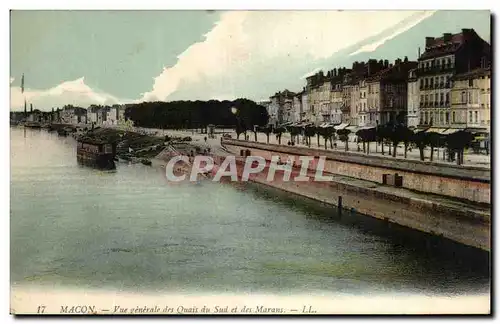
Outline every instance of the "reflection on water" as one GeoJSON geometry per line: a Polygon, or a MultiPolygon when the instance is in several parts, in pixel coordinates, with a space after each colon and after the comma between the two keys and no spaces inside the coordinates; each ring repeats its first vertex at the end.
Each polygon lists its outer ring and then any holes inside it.
{"type": "Polygon", "coordinates": [[[103,172],[77,166],[74,139],[58,137],[43,130],[27,130],[25,138],[21,128],[11,128],[11,280],[14,285],[27,284],[67,287],[75,286],[143,291],[274,292],[280,293],[318,291],[355,294],[395,292],[402,293],[452,294],[489,291],[488,254],[443,241],[436,241],[418,233],[398,228],[388,228],[382,223],[369,218],[345,212],[340,218],[334,209],[254,185],[239,187],[228,184],[204,183],[200,185],[167,183],[161,170],[141,165],[118,165],[116,172],[103,172]]]}

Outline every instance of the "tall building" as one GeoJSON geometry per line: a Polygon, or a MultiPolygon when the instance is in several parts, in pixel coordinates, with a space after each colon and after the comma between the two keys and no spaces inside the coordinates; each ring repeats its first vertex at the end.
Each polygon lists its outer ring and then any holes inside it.
{"type": "Polygon", "coordinates": [[[453,86],[451,90],[451,114],[450,127],[455,128],[471,128],[477,131],[484,131],[489,132],[490,128],[491,82],[491,69],[487,66],[469,72],[458,74],[453,77],[453,86]]]}
{"type": "Polygon", "coordinates": [[[343,78],[346,73],[346,68],[333,69],[333,74],[331,80],[331,91],[330,95],[331,109],[332,114],[331,115],[331,121],[335,124],[342,123],[343,119],[342,117],[344,109],[343,105],[344,101],[343,96],[344,96],[343,87],[343,78]]]}
{"type": "Polygon", "coordinates": [[[302,119],[303,113],[303,109],[302,105],[303,103],[302,101],[303,91],[296,93],[293,98],[293,122],[300,122],[302,119]]]}
{"type": "Polygon", "coordinates": [[[367,109],[368,118],[365,118],[365,126],[376,126],[377,123],[381,125],[391,122],[407,122],[407,106],[408,102],[407,87],[409,71],[417,67],[417,62],[409,61],[406,56],[404,60],[398,59],[393,64],[389,64],[387,68],[384,63],[384,69],[373,75],[367,78],[368,90],[368,111],[367,109]]]}
{"type": "Polygon", "coordinates": [[[437,38],[431,37],[426,37],[424,53],[418,59],[418,64],[417,75],[419,84],[420,96],[420,122],[425,125],[431,125],[446,127],[450,125],[450,114],[451,110],[450,93],[452,86],[452,79],[454,75],[468,72],[480,67],[491,60],[491,52],[490,45],[482,39],[477,34],[473,29],[463,29],[460,33],[454,34],[448,33],[444,33],[442,37],[437,38]]]}
{"type": "Polygon", "coordinates": [[[323,71],[319,72],[306,78],[307,83],[306,88],[308,95],[309,112],[306,118],[312,123],[319,124],[321,120],[321,86],[323,85],[325,78],[323,71]]]}
{"type": "Polygon", "coordinates": [[[309,115],[310,111],[309,107],[309,95],[305,87],[302,92],[301,103],[302,101],[302,107],[301,122],[309,122],[309,115]]]}
{"type": "Polygon", "coordinates": [[[270,97],[270,101],[268,113],[269,113],[269,124],[274,124],[272,125],[277,126],[284,123],[293,121],[293,100],[295,93],[285,89],[284,91],[276,93],[275,95],[270,97]]]}

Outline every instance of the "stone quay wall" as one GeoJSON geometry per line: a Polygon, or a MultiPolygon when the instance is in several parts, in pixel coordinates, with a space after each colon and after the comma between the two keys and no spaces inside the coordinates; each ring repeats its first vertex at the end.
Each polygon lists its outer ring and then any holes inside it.
{"type": "Polygon", "coordinates": [[[373,156],[348,152],[324,150],[244,141],[232,139],[223,139],[222,144],[235,154],[244,149],[249,149],[252,155],[271,159],[271,156],[280,156],[282,161],[286,161],[291,157],[298,162],[298,157],[306,155],[318,157],[326,156],[325,170],[326,172],[379,183],[383,183],[383,174],[397,174],[403,178],[402,187],[411,190],[462,199],[477,203],[490,204],[491,196],[490,182],[491,172],[490,168],[462,166],[440,163],[398,159],[389,157],[373,156]]]}

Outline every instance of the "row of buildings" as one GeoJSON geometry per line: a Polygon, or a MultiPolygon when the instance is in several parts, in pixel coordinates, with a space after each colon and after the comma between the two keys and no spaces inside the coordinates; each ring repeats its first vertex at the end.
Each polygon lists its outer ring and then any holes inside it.
{"type": "Polygon", "coordinates": [[[54,109],[50,112],[43,112],[36,109],[34,111],[32,105],[29,112],[18,113],[14,116],[11,112],[11,120],[25,120],[29,122],[39,122],[43,123],[54,122],[69,124],[93,124],[97,126],[102,125],[114,126],[122,124],[126,121],[125,114],[126,105],[100,106],[92,105],[87,109],[70,105],[66,105],[61,109],[54,109]]]}
{"type": "Polygon", "coordinates": [[[287,90],[276,93],[261,104],[267,107],[270,118],[270,124],[277,125],[289,123],[340,124],[358,127],[371,127],[393,121],[403,122],[412,127],[430,127],[449,129],[472,128],[489,132],[490,124],[491,90],[491,46],[472,29],[463,29],[457,34],[446,33],[437,38],[426,36],[424,53],[419,52],[417,61],[410,61],[407,57],[393,61],[371,59],[366,62],[354,62],[350,68],[339,67],[325,73],[321,71],[306,78],[306,84],[302,91],[294,92],[287,90]]]}

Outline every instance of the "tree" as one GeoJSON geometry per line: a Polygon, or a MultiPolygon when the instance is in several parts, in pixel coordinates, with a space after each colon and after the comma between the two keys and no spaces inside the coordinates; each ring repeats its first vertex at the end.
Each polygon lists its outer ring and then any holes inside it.
{"type": "Polygon", "coordinates": [[[389,128],[388,126],[387,130],[388,136],[391,141],[393,147],[392,156],[395,157],[397,156],[397,148],[400,142],[404,142],[406,139],[407,143],[405,144],[405,159],[407,155],[407,144],[411,139],[412,133],[404,124],[400,123],[392,125],[393,126],[389,128]]]}
{"type": "Polygon", "coordinates": [[[316,128],[313,126],[306,126],[304,129],[304,134],[306,137],[306,139],[308,147],[312,146],[311,145],[311,137],[315,136],[316,132],[316,128]]]}
{"type": "Polygon", "coordinates": [[[464,161],[464,149],[470,146],[475,137],[469,132],[461,130],[455,133],[449,134],[446,139],[446,145],[450,152],[457,152],[457,157],[456,159],[457,165],[462,165],[464,161]]]}
{"type": "Polygon", "coordinates": [[[278,144],[281,145],[281,140],[282,134],[287,130],[283,127],[279,126],[274,129],[274,133],[276,136],[277,141],[278,139],[278,144]]]}
{"type": "Polygon", "coordinates": [[[348,151],[348,145],[349,135],[351,132],[351,131],[345,128],[343,129],[337,130],[337,134],[339,135],[339,140],[345,142],[345,151],[348,151]]]}
{"type": "Polygon", "coordinates": [[[297,143],[299,142],[299,138],[298,138],[301,132],[301,128],[296,126],[287,126],[287,129],[291,136],[292,143],[293,142],[297,143]]]}
{"type": "Polygon", "coordinates": [[[252,130],[254,134],[254,139],[256,143],[257,141],[257,129],[258,125],[254,125],[253,130],[252,130]]]}
{"type": "Polygon", "coordinates": [[[363,152],[369,154],[370,145],[369,145],[371,141],[376,141],[376,128],[370,128],[368,129],[362,129],[357,131],[356,134],[361,140],[363,144],[363,152]],[[367,147],[365,147],[365,142],[367,145],[367,147]]]}
{"type": "Polygon", "coordinates": [[[328,127],[323,128],[322,132],[323,132],[322,136],[323,135],[325,142],[325,149],[327,149],[327,142],[329,139],[330,143],[331,149],[333,149],[333,140],[335,136],[335,130],[332,126],[328,126],[328,127]]]}
{"type": "Polygon", "coordinates": [[[414,133],[412,130],[405,126],[401,131],[401,134],[402,140],[404,144],[404,157],[406,160],[407,156],[408,147],[411,142],[414,135],[414,133]]]}
{"type": "Polygon", "coordinates": [[[385,154],[384,149],[384,142],[389,136],[389,126],[386,124],[382,125],[378,125],[377,123],[376,132],[376,142],[378,142],[381,146],[381,152],[383,156],[385,154]]]}
{"type": "Polygon", "coordinates": [[[421,132],[414,133],[411,141],[418,147],[420,154],[420,160],[423,161],[425,160],[424,150],[428,143],[427,138],[425,131],[419,131],[421,132]]]}
{"type": "Polygon", "coordinates": [[[272,129],[271,126],[268,125],[264,127],[264,132],[267,138],[267,144],[269,144],[269,140],[272,129]]]}
{"type": "Polygon", "coordinates": [[[316,126],[315,129],[315,131],[317,139],[317,146],[320,147],[320,137],[322,134],[323,130],[324,129],[318,126],[316,126]]]}
{"type": "Polygon", "coordinates": [[[431,151],[430,157],[430,161],[433,161],[434,151],[435,148],[440,146],[440,145],[442,142],[439,134],[435,132],[426,132],[426,139],[427,143],[430,147],[431,151]]]}

